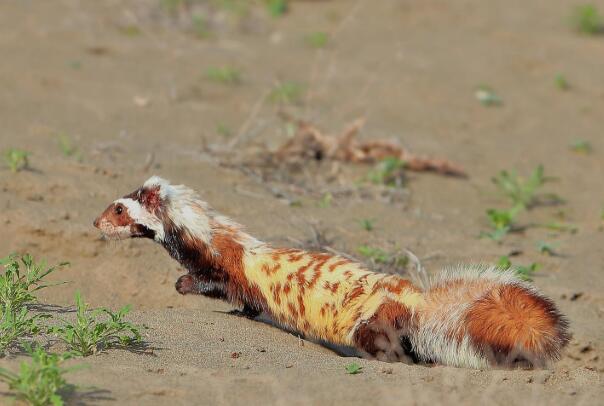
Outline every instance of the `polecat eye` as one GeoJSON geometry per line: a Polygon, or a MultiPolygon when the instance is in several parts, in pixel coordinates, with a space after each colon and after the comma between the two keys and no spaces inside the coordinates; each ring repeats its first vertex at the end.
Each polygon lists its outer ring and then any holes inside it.
{"type": "Polygon", "coordinates": [[[117,215],[121,215],[123,211],[123,207],[121,205],[117,205],[115,208],[115,212],[117,215]]]}

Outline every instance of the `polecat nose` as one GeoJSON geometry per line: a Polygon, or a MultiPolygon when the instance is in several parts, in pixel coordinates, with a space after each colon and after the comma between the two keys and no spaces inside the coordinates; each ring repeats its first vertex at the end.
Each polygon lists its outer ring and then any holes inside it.
{"type": "Polygon", "coordinates": [[[93,226],[97,228],[99,228],[100,220],[100,218],[96,218],[93,222],[93,226]]]}

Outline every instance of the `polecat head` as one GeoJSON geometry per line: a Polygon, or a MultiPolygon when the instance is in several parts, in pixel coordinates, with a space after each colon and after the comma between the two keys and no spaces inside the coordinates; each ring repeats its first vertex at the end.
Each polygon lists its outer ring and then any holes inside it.
{"type": "Polygon", "coordinates": [[[174,228],[181,230],[204,240],[210,240],[209,210],[207,204],[200,199],[194,191],[181,185],[172,185],[167,181],[159,177],[155,176],[150,178],[138,189],[120,199],[115,200],[92,224],[109,238],[120,239],[142,237],[151,238],[163,243],[167,232],[174,228]]]}

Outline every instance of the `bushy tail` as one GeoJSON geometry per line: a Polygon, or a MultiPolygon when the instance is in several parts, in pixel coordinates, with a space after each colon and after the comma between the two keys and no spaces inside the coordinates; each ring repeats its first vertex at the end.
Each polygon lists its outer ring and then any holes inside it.
{"type": "Polygon", "coordinates": [[[490,267],[479,267],[473,266],[443,272],[425,292],[426,304],[416,311],[415,318],[416,333],[410,336],[413,349],[420,359],[454,366],[479,368],[496,367],[509,367],[519,364],[540,367],[559,358],[562,350],[569,340],[568,323],[558,311],[553,302],[539,293],[530,285],[517,279],[512,272],[490,267]]]}

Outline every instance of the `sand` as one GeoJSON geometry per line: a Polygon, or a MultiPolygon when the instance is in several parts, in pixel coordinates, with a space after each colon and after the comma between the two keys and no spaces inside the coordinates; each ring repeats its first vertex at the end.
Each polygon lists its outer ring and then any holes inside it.
{"type": "MultiPolygon", "coordinates": [[[[594,404],[603,397],[604,295],[602,208],[604,204],[604,139],[602,135],[604,100],[604,38],[576,34],[566,23],[573,1],[494,2],[294,1],[286,17],[270,18],[257,6],[248,18],[217,10],[208,22],[209,35],[193,30],[187,20],[174,18],[155,1],[9,1],[0,3],[0,151],[13,147],[30,151],[30,168],[15,174],[0,167],[0,255],[25,251],[54,263],[68,260],[72,265],[52,276],[70,283],[41,291],[41,302],[68,307],[78,289],[92,306],[133,306],[132,320],[148,325],[143,353],[114,350],[70,363],[90,366],[67,376],[79,389],[67,399],[74,404],[460,404],[594,404]],[[430,273],[459,262],[495,262],[502,255],[521,250],[513,262],[542,264],[534,283],[554,299],[570,320],[573,338],[562,359],[545,371],[476,371],[437,366],[390,364],[347,357],[268,324],[227,315],[230,305],[203,297],[179,296],[172,286],[182,271],[157,244],[142,240],[111,242],[101,240],[91,221],[114,199],[131,191],[154,173],[195,188],[217,209],[244,224],[253,235],[276,244],[289,245],[311,238],[310,223],[326,233],[333,248],[357,256],[357,246],[367,244],[390,251],[405,247],[417,254],[430,273]],[[283,107],[290,113],[335,133],[358,117],[367,119],[361,138],[394,138],[416,153],[445,157],[463,165],[469,175],[466,180],[409,172],[405,189],[393,202],[368,185],[369,195],[335,193],[329,205],[320,203],[325,190],[307,182],[303,194],[284,184],[267,185],[224,163],[229,153],[207,153],[209,147],[232,145],[233,155],[254,144],[276,147],[285,141],[289,130],[266,95],[277,81],[303,83],[307,91],[298,104],[283,107]],[[489,180],[500,170],[514,168],[526,175],[540,163],[553,179],[543,189],[566,199],[563,205],[538,207],[519,216],[525,231],[508,235],[501,244],[477,236],[489,226],[484,210],[507,205],[489,180]],[[241,71],[241,84],[226,85],[206,79],[207,68],[232,65],[241,71]],[[474,98],[474,90],[482,83],[493,87],[504,101],[500,107],[485,107],[474,98]],[[304,39],[317,30],[331,33],[325,49],[310,47],[304,39]],[[554,221],[576,224],[577,233],[555,232],[536,225],[554,221]],[[77,148],[75,156],[64,156],[58,146],[58,135],[66,134],[77,148]],[[572,152],[569,143],[587,139],[594,149],[589,155],[572,152]],[[558,255],[545,256],[536,249],[538,241],[552,242],[558,255]],[[274,194],[276,186],[302,202],[291,206],[274,194]],[[559,90],[553,80],[560,72],[569,80],[570,90],[559,90]],[[354,361],[363,367],[361,374],[347,375],[344,367],[354,361]],[[362,218],[374,219],[375,231],[367,232],[358,225],[362,218]]],[[[344,166],[340,187],[349,191],[369,168],[344,166]]],[[[329,163],[309,167],[316,179],[326,179],[334,167],[329,163]]],[[[0,359],[1,366],[17,367],[22,355],[0,359]]]]}

